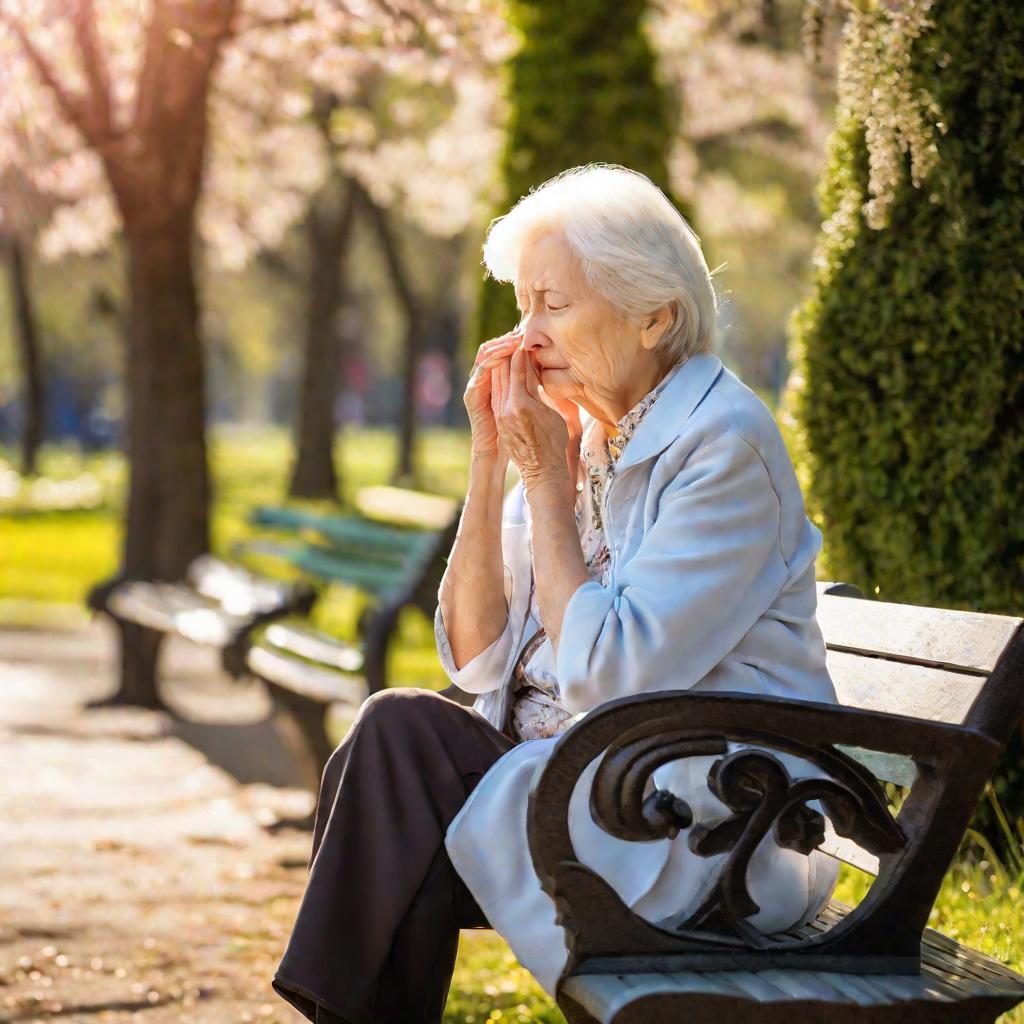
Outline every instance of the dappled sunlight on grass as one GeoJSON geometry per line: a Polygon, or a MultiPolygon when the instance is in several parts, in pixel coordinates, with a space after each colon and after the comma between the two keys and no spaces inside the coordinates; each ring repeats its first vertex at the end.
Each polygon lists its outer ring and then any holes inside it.
{"type": "MultiPolygon", "coordinates": [[[[928,925],[961,944],[991,956],[1019,972],[1024,972],[1024,904],[1021,900],[1024,878],[1012,878],[999,866],[980,856],[970,840],[966,840],[958,860],[945,878],[938,898],[929,918],[928,925]]],[[[835,896],[844,903],[855,905],[863,898],[873,880],[866,874],[844,866],[835,896]]],[[[1024,1024],[1024,1006],[998,1018],[1001,1022],[1024,1024]]]]}
{"type": "Polygon", "coordinates": [[[504,941],[496,933],[489,931],[468,931],[462,933],[458,958],[444,1018],[445,1024],[500,1024],[564,1024],[564,1017],[527,971],[520,966],[504,941]]]}
{"type": "Polygon", "coordinates": [[[81,605],[90,586],[113,573],[116,568],[120,529],[111,509],[92,511],[48,512],[9,518],[0,526],[0,545],[4,554],[0,560],[0,598],[81,605]]]}

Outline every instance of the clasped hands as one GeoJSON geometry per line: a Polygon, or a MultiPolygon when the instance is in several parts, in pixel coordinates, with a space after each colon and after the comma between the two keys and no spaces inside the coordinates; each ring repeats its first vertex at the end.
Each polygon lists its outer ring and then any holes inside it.
{"type": "Polygon", "coordinates": [[[470,417],[475,455],[493,455],[500,460],[510,459],[518,469],[527,493],[543,490],[570,502],[574,501],[582,430],[578,406],[571,401],[554,399],[545,392],[524,346],[522,333],[512,332],[481,345],[465,394],[465,404],[470,417]]]}

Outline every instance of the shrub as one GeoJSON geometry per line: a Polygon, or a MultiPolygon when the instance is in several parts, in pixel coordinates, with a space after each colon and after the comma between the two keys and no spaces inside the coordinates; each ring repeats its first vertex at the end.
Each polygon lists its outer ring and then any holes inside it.
{"type": "MultiPolygon", "coordinates": [[[[911,183],[907,155],[888,212],[888,223],[877,231],[864,221],[870,167],[864,120],[841,109],[819,195],[827,225],[820,242],[814,291],[793,319],[794,372],[787,403],[806,480],[810,513],[825,531],[827,573],[890,600],[1020,614],[1024,607],[1024,126],[1024,6],[974,0],[944,0],[930,9],[931,26],[912,43],[909,96],[931,95],[940,119],[933,170],[918,188],[911,183]]],[[[1000,799],[1016,817],[1024,810],[1024,790],[1018,742],[996,786],[1000,799]]]]}

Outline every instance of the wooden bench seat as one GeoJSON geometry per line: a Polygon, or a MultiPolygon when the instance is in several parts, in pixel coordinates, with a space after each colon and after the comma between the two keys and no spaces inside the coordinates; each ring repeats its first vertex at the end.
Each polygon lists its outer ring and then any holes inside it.
{"type": "MultiPolygon", "coordinates": [[[[214,647],[227,654],[244,645],[248,634],[259,625],[290,614],[308,614],[318,594],[306,581],[285,582],[265,577],[210,555],[205,555],[193,560],[183,581],[157,582],[117,578],[94,587],[86,600],[90,608],[109,617],[122,634],[122,691],[108,699],[114,703],[123,699],[125,651],[141,641],[128,642],[127,635],[133,632],[147,635],[155,649],[165,635],[178,635],[199,645],[214,647]]],[[[141,681],[144,690],[156,701],[156,680],[152,677],[141,681]]],[[[156,658],[149,673],[155,672],[156,658]]]]}
{"type": "Polygon", "coordinates": [[[905,606],[838,596],[820,585],[818,614],[839,706],[742,694],[667,692],[624,698],[596,709],[562,737],[530,796],[529,828],[531,852],[542,883],[557,904],[571,953],[558,987],[558,1001],[570,1024],[656,1024],[663,1021],[842,1022],[992,1021],[1024,999],[1024,977],[926,927],[929,912],[987,781],[1024,710],[1024,631],[1021,618],[905,606]],[[567,805],[578,777],[595,758],[600,758],[590,806],[596,823],[620,839],[644,841],[678,834],[699,856],[725,854],[718,882],[698,912],[654,924],[635,915],[601,878],[577,861],[568,830],[567,805]],[[877,878],[865,898],[852,910],[833,903],[811,924],[786,936],[761,936],[745,922],[751,904],[744,871],[728,866],[772,829],[784,826],[790,847],[808,855],[815,848],[877,878]],[[710,751],[721,754],[708,784],[732,813],[695,829],[686,803],[648,792],[650,774],[665,761],[710,751]],[[795,799],[794,784],[772,751],[791,753],[820,766],[823,779],[795,799]],[[742,771],[746,802],[731,803],[725,779],[731,770],[742,771]],[[882,782],[904,786],[898,812],[888,803],[882,782]],[[727,820],[719,849],[701,838],[727,820]]]}
{"type": "Polygon", "coordinates": [[[104,596],[103,610],[117,619],[135,623],[162,633],[176,633],[199,644],[226,648],[255,623],[292,609],[307,609],[312,603],[313,591],[305,585],[285,583],[256,575],[239,566],[228,564],[212,556],[203,556],[191,564],[185,583],[123,581],[108,590],[104,596]]]}
{"type": "Polygon", "coordinates": [[[162,633],[176,633],[198,644],[222,648],[228,646],[249,621],[251,617],[232,613],[183,584],[135,582],[126,585],[111,595],[106,608],[114,616],[162,633]]]}
{"type": "MultiPolygon", "coordinates": [[[[864,1024],[876,1019],[960,1024],[975,1020],[989,1021],[1024,1000],[1024,979],[987,955],[964,947],[933,929],[926,929],[921,942],[921,972],[915,976],[854,974],[815,970],[797,971],[786,969],[648,972],[632,974],[575,976],[565,980],[559,999],[573,1005],[575,1014],[615,1024],[644,1024],[659,1019],[658,1002],[677,1007],[685,999],[686,1013],[673,1018],[696,1024],[705,1020],[714,1024],[733,1019],[737,1002],[748,1004],[744,1012],[749,1019],[786,1022],[807,1021],[864,1024]]],[[[795,938],[829,930],[849,913],[850,908],[833,901],[814,923],[792,934],[795,938]]]]}
{"type": "Polygon", "coordinates": [[[285,621],[273,623],[253,636],[245,652],[242,665],[228,665],[235,675],[249,675],[260,679],[269,689],[276,702],[287,710],[297,724],[321,772],[333,749],[326,727],[326,710],[331,705],[342,704],[354,711],[368,695],[363,652],[359,648],[315,630],[299,622],[285,621]]]}
{"type": "Polygon", "coordinates": [[[95,610],[104,612],[116,620],[133,623],[158,632],[180,634],[198,643],[221,647],[227,646],[255,624],[292,611],[308,611],[315,599],[315,591],[305,583],[287,583],[263,577],[206,554],[191,563],[184,582],[153,582],[130,580],[117,580],[93,591],[88,602],[95,610]]]}

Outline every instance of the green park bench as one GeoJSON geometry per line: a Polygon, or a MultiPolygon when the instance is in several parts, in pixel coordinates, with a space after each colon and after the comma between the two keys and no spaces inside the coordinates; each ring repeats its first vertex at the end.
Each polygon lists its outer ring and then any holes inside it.
{"type": "Polygon", "coordinates": [[[990,1022],[1024,1000],[1024,979],[997,961],[926,927],[930,911],[981,795],[1024,709],[1024,630],[1019,618],[856,600],[820,588],[818,617],[841,706],[737,693],[662,692],[619,699],[591,712],[563,737],[530,794],[529,842],[537,873],[557,906],[570,952],[556,995],[569,1023],[625,1024],[822,1021],[837,1024],[879,1022],[990,1022]],[[568,802],[581,773],[600,756],[590,807],[597,823],[619,839],[642,842],[673,835],[692,824],[689,806],[669,794],[645,789],[654,768],[678,757],[718,754],[708,785],[731,811],[722,821],[692,827],[686,841],[697,855],[721,858],[721,870],[705,901],[692,915],[650,923],[633,913],[600,877],[577,860],[568,830],[568,802]],[[854,910],[833,901],[813,922],[786,935],[762,936],[746,921],[758,909],[746,886],[746,866],[753,849],[770,830],[782,844],[806,855],[816,848],[876,878],[868,893],[854,910]],[[831,782],[795,782],[766,748],[799,756],[825,769],[831,782]],[[897,785],[903,803],[894,815],[882,784],[897,785]],[[728,741],[757,747],[728,752],[728,741]]]}
{"type": "Polygon", "coordinates": [[[266,683],[274,700],[294,717],[320,763],[330,752],[323,721],[328,703],[358,704],[367,694],[387,686],[387,652],[403,607],[413,603],[432,618],[439,583],[458,523],[459,505],[454,500],[399,488],[369,487],[358,492],[356,515],[330,516],[288,507],[256,509],[250,518],[254,527],[275,531],[276,538],[258,537],[235,545],[234,556],[271,555],[300,570],[304,578],[290,582],[255,573],[240,565],[208,555],[195,559],[181,582],[154,582],[117,578],[94,587],[87,598],[90,608],[109,617],[120,630],[142,629],[158,637],[175,635],[220,651],[223,666],[233,677],[256,676],[266,683]],[[355,587],[371,598],[359,625],[360,643],[354,646],[311,629],[306,620],[319,594],[307,578],[355,587]]]}
{"type": "Polygon", "coordinates": [[[259,575],[209,554],[193,560],[183,581],[150,582],[118,577],[95,586],[87,596],[87,604],[94,612],[107,615],[118,629],[140,628],[158,636],[179,635],[197,644],[228,652],[245,647],[248,634],[262,624],[284,616],[308,614],[317,598],[317,592],[305,581],[286,582],[259,575]]]}
{"type": "Polygon", "coordinates": [[[352,644],[312,628],[298,615],[275,620],[247,634],[246,642],[225,651],[224,666],[231,675],[256,677],[267,686],[276,703],[294,719],[321,769],[334,749],[326,731],[325,714],[329,705],[342,704],[355,709],[367,695],[387,687],[387,656],[402,610],[412,605],[433,619],[439,585],[458,527],[460,504],[454,500],[397,488],[377,487],[361,490],[356,501],[362,516],[327,515],[294,508],[259,508],[252,513],[251,524],[285,536],[244,541],[234,548],[238,556],[274,557],[319,580],[358,588],[371,599],[360,620],[358,644],[352,644]]]}

